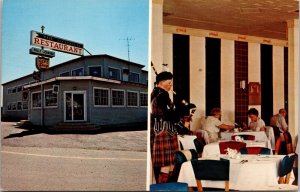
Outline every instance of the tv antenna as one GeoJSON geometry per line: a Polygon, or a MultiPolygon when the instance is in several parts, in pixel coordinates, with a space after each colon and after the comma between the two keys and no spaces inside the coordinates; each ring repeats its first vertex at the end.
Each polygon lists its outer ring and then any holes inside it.
{"type": "Polygon", "coordinates": [[[131,47],[130,42],[131,41],[135,40],[134,39],[130,37],[130,39],[128,36],[127,38],[121,39],[119,40],[126,40],[127,44],[126,44],[128,51],[128,61],[130,61],[130,45],[131,47]]]}

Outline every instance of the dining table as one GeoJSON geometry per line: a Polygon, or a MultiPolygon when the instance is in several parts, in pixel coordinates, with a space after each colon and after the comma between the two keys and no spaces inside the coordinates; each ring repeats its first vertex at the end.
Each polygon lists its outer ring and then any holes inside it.
{"type": "MultiPolygon", "coordinates": [[[[230,160],[229,183],[229,188],[235,190],[254,190],[265,189],[269,187],[273,189],[278,187],[278,178],[279,180],[278,172],[281,160],[283,159],[285,155],[240,155],[235,158],[231,158],[227,155],[213,155],[205,157],[199,158],[199,160],[209,159],[218,160],[221,158],[230,160]]],[[[178,179],[178,182],[182,182],[187,183],[189,187],[196,187],[197,185],[191,161],[187,161],[182,164],[178,179]]],[[[224,188],[226,182],[222,181],[216,181],[202,180],[202,187],[224,188]]],[[[295,179],[294,172],[292,172],[290,180],[290,185],[295,179]]]]}
{"type": "MultiPolygon", "coordinates": [[[[229,140],[219,140],[219,141],[207,144],[204,146],[202,154],[202,157],[207,157],[215,155],[220,155],[220,151],[219,144],[221,142],[231,141],[229,140]]],[[[246,147],[260,147],[269,148],[272,156],[273,152],[270,145],[270,141],[259,141],[247,140],[241,141],[245,143],[246,143],[246,147]]]]}
{"type": "Polygon", "coordinates": [[[234,135],[251,135],[255,136],[255,140],[258,141],[267,141],[269,140],[267,136],[265,131],[250,131],[236,132],[232,132],[228,131],[230,132],[224,131],[226,132],[221,132],[221,139],[226,140],[231,140],[231,137],[234,135]]]}

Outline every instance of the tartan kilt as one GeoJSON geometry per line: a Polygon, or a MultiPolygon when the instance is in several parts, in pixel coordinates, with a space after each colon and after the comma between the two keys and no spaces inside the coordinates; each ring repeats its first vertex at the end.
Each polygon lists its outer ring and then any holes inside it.
{"type": "Polygon", "coordinates": [[[177,134],[171,135],[167,132],[169,131],[163,131],[159,134],[154,136],[153,141],[152,159],[153,167],[161,167],[168,166],[174,164],[175,156],[175,152],[179,150],[178,147],[178,145],[177,134]]]}

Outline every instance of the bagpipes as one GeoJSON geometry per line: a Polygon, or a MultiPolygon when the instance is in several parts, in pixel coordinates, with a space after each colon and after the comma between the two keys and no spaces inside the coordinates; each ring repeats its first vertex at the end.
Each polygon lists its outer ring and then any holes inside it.
{"type": "MultiPolygon", "coordinates": [[[[188,103],[185,99],[182,99],[173,89],[172,92],[174,97],[174,101],[173,103],[175,106],[175,112],[179,115],[180,119],[180,121],[174,124],[177,129],[178,134],[181,135],[191,134],[190,128],[185,127],[184,123],[192,121],[192,117],[194,114],[196,110],[196,105],[192,103],[188,103]]],[[[151,60],[151,66],[156,75],[158,75],[158,73],[155,68],[153,63],[151,60]]]]}

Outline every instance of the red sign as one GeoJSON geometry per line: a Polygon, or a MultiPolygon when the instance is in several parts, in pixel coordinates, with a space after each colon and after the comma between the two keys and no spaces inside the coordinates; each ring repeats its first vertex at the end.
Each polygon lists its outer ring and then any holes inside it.
{"type": "Polygon", "coordinates": [[[49,58],[41,57],[36,57],[36,67],[39,71],[48,69],[49,67],[49,58]]]}

